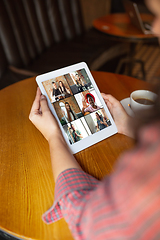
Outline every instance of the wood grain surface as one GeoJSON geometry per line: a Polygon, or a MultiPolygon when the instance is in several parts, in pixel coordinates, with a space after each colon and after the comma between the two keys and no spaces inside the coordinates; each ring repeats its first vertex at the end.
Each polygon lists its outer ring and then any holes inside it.
{"type": "MultiPolygon", "coordinates": [[[[35,78],[30,78],[10,86],[0,91],[0,141],[1,145],[0,152],[0,229],[8,233],[23,239],[59,240],[63,240],[73,239],[67,224],[64,219],[50,225],[46,225],[41,219],[42,214],[52,206],[54,198],[54,189],[55,185],[52,174],[51,164],[48,143],[41,134],[32,124],[28,118],[31,107],[35,96],[36,86],[35,78]]],[[[84,170],[99,179],[101,179],[107,174],[113,171],[113,167],[118,157],[126,150],[130,149],[134,144],[133,140],[120,134],[117,134],[75,155],[76,158],[84,170]]],[[[93,75],[101,91],[112,94],[119,100],[128,97],[133,90],[140,89],[150,89],[150,85],[145,82],[129,77],[110,73],[98,72],[93,72],[93,75]]]]}

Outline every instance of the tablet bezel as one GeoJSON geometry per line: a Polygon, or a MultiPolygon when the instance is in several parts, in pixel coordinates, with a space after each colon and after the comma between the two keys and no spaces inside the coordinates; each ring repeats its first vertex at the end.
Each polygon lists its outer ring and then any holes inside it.
{"type": "Polygon", "coordinates": [[[117,133],[117,128],[111,115],[102,97],[95,81],[86,63],[85,62],[81,62],[73,65],[56,70],[43,74],[39,75],[36,77],[36,81],[43,95],[45,95],[47,99],[49,107],[51,111],[57,120],[63,135],[66,141],[66,142],[70,149],[73,154],[74,154],[83,150],[107,138],[117,133]],[[112,125],[87,137],[73,144],[70,144],[62,125],[50,100],[44,87],[42,83],[45,81],[74,72],[82,69],[86,69],[85,70],[93,86],[95,91],[99,98],[100,102],[101,102],[110,121],[112,125]]]}

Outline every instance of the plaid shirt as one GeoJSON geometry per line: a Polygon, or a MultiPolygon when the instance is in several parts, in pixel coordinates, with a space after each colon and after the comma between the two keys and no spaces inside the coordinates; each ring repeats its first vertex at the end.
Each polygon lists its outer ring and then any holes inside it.
{"type": "Polygon", "coordinates": [[[65,218],[75,239],[97,239],[134,240],[159,240],[160,238],[160,122],[147,128],[142,129],[140,132],[139,142],[136,148],[122,156],[117,163],[114,173],[107,177],[102,181],[97,180],[91,176],[78,169],[69,169],[61,173],[57,179],[55,191],[55,201],[53,206],[43,216],[43,220],[47,223],[53,222],[63,217],[65,218]]]}

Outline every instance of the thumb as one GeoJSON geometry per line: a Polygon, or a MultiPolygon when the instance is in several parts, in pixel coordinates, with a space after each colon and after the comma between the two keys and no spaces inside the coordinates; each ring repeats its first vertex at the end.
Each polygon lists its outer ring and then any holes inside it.
{"type": "Polygon", "coordinates": [[[43,95],[41,95],[40,104],[42,113],[43,113],[49,110],[49,109],[46,97],[43,95]]]}

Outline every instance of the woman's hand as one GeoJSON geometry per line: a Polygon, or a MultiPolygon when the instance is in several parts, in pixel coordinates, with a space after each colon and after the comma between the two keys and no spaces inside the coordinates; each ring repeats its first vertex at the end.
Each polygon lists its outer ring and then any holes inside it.
{"type": "Polygon", "coordinates": [[[134,132],[132,128],[130,127],[130,123],[131,117],[128,115],[119,101],[111,95],[102,93],[101,94],[110,112],[111,113],[117,127],[119,133],[126,135],[130,137],[134,138],[134,132]]]}
{"type": "Polygon", "coordinates": [[[41,93],[40,89],[38,87],[36,97],[33,103],[29,118],[32,122],[48,141],[49,143],[51,157],[52,167],[54,177],[55,181],[56,181],[59,174],[65,170],[71,168],[77,168],[81,169],[79,165],[71,153],[64,139],[57,122],[50,110],[47,103],[47,99],[41,93]]]}
{"type": "Polygon", "coordinates": [[[39,88],[37,88],[37,91],[35,99],[33,103],[29,117],[29,118],[31,121],[35,126],[43,135],[47,140],[48,141],[49,141],[54,137],[58,135],[61,135],[61,131],[60,130],[57,122],[50,110],[48,106],[47,100],[45,96],[41,94],[41,92],[39,88]]]}

